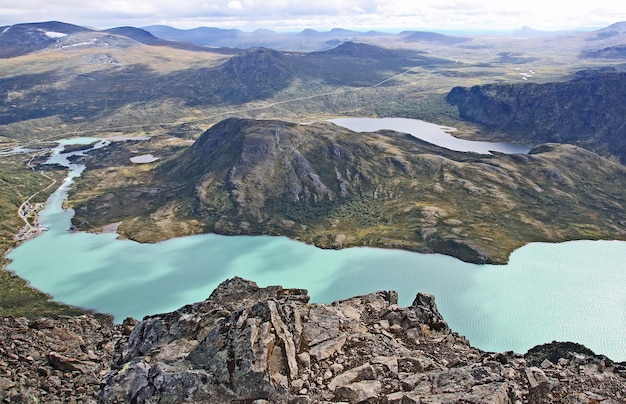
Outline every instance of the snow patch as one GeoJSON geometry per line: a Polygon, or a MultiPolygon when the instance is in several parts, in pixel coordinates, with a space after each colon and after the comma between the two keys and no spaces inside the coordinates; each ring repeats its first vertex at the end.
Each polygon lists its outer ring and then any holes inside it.
{"type": "Polygon", "coordinates": [[[47,37],[55,39],[67,36],[67,34],[58,32],[50,31],[48,31],[44,33],[47,37]]]}

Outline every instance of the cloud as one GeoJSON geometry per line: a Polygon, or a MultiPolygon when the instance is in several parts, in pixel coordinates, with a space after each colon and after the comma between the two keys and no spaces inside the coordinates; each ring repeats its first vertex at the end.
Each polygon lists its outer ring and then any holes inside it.
{"type": "Polygon", "coordinates": [[[234,10],[239,11],[243,10],[243,8],[242,4],[238,1],[230,1],[227,6],[228,9],[230,10],[234,10]]]}
{"type": "Polygon", "coordinates": [[[338,27],[357,29],[415,29],[448,30],[477,29],[488,30],[517,29],[524,25],[540,29],[560,29],[584,26],[604,26],[626,19],[626,3],[613,0],[595,0],[591,2],[571,2],[565,8],[561,2],[551,2],[543,0],[527,0],[516,2],[505,2],[498,0],[421,0],[417,3],[401,0],[176,0],[53,0],[22,0],[18,2],[5,2],[0,5],[0,26],[24,22],[56,20],[101,28],[123,25],[141,26],[162,23],[182,28],[190,28],[201,25],[247,29],[266,28],[283,30],[308,28],[327,29],[338,27]]]}

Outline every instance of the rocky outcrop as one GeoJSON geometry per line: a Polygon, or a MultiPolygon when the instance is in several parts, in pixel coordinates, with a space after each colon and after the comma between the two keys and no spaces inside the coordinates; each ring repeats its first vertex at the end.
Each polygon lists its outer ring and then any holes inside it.
{"type": "Polygon", "coordinates": [[[110,368],[116,342],[122,338],[125,330],[130,331],[128,325],[114,325],[111,319],[99,320],[90,315],[76,317],[62,317],[57,319],[41,318],[30,321],[24,318],[0,317],[0,402],[23,403],[64,403],[93,402],[97,399],[100,379],[110,368]]]}
{"type": "Polygon", "coordinates": [[[116,326],[108,319],[91,316],[27,319],[0,316],[0,403],[7,403],[218,403],[307,403],[330,402],[359,403],[623,403],[626,399],[626,363],[616,363],[578,344],[565,342],[537,346],[525,354],[484,352],[472,347],[466,339],[451,330],[437,309],[433,296],[419,293],[410,307],[402,308],[397,305],[397,293],[384,291],[327,304],[310,304],[306,290],[275,287],[259,288],[255,283],[239,278],[224,281],[205,301],[186,306],[174,312],[150,316],[138,323],[130,318],[116,326]]]}
{"type": "Polygon", "coordinates": [[[590,402],[619,403],[626,399],[626,364],[617,364],[578,345],[553,343],[533,349],[525,356],[512,353],[487,353],[471,347],[467,340],[451,330],[437,310],[432,296],[419,293],[411,306],[404,308],[398,306],[396,292],[379,292],[335,302],[331,305],[311,304],[305,290],[277,287],[260,288],[250,281],[235,278],[222,283],[208,299],[171,313],[147,317],[133,329],[127,342],[118,343],[111,371],[101,380],[100,403],[144,402],[175,403],[183,402],[310,403],[316,402],[383,403],[509,403],[590,402]]]}
{"type": "Polygon", "coordinates": [[[579,72],[571,81],[539,84],[535,83],[491,84],[476,86],[470,88],[454,87],[447,96],[447,101],[451,104],[457,106],[461,117],[469,121],[482,125],[487,129],[496,133],[506,133],[507,140],[532,144],[554,142],[575,144],[605,155],[613,155],[619,157],[626,164],[626,130],[623,117],[626,112],[623,100],[626,93],[626,73],[609,68],[596,70],[579,72]]]}

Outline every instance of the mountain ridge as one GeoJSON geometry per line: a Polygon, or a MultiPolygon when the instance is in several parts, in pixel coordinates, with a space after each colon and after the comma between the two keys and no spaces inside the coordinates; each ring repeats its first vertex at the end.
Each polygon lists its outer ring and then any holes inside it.
{"type": "Polygon", "coordinates": [[[433,295],[418,293],[410,307],[398,308],[396,291],[382,291],[335,302],[331,305],[310,304],[306,289],[260,288],[254,283],[240,278],[225,280],[204,302],[188,306],[176,312],[148,317],[136,326],[126,342],[118,346],[112,370],[102,380],[100,402],[110,402],[124,397],[139,400],[217,402],[266,400],[272,402],[308,403],[321,401],[409,403],[430,402],[436,403],[463,402],[467,403],[528,401],[533,402],[562,399],[585,398],[585,393],[618,399],[626,383],[622,377],[625,364],[616,364],[578,344],[556,342],[532,348],[526,355],[486,353],[471,347],[465,338],[452,331],[438,310],[433,295]],[[605,372],[601,382],[592,377],[598,372],[605,372]],[[578,366],[584,367],[586,372],[575,372],[578,366]],[[559,372],[568,374],[568,378],[558,377],[559,372]],[[177,387],[184,381],[185,388],[177,387]]]}
{"type": "Polygon", "coordinates": [[[574,146],[550,144],[535,147],[528,155],[483,155],[450,151],[401,133],[387,131],[356,133],[329,123],[296,124],[282,121],[228,118],[213,126],[180,155],[157,164],[144,183],[122,189],[110,189],[100,180],[108,195],[125,194],[116,199],[116,207],[96,196],[69,195],[83,201],[74,206],[77,213],[72,222],[80,229],[85,221],[96,227],[112,222],[125,221],[118,231],[124,236],[146,242],[182,235],[209,232],[234,235],[247,234],[283,235],[325,248],[368,246],[404,249],[421,252],[438,252],[476,263],[505,263],[513,250],[531,241],[559,241],[594,238],[626,239],[626,167],[574,146]],[[157,224],[160,211],[176,212],[176,225],[168,227],[157,224]],[[138,204],[148,196],[138,190],[146,187],[160,189],[158,197],[151,196],[148,204],[138,204]]]}
{"type": "Polygon", "coordinates": [[[448,93],[446,101],[458,108],[461,118],[482,125],[490,131],[502,133],[506,141],[531,143],[552,142],[577,144],[603,154],[616,156],[626,164],[626,127],[622,118],[626,113],[622,100],[626,97],[626,73],[610,68],[579,71],[569,81],[540,84],[534,83],[490,84],[468,88],[462,87],[455,87],[448,93]]]}

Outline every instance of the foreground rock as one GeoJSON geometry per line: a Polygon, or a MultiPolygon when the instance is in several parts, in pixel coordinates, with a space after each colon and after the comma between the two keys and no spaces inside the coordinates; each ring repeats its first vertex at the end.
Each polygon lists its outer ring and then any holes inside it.
{"type": "Polygon", "coordinates": [[[398,308],[396,292],[380,292],[336,302],[330,305],[310,304],[305,290],[276,287],[259,288],[253,283],[237,277],[221,284],[206,301],[186,306],[175,312],[148,317],[134,328],[128,339],[117,345],[111,371],[102,378],[100,397],[101,403],[146,402],[172,403],[185,402],[205,403],[228,402],[264,403],[362,402],[375,403],[509,403],[522,402],[618,403],[626,401],[626,363],[618,364],[579,345],[571,343],[554,343],[537,347],[524,356],[512,353],[487,353],[471,347],[466,339],[451,331],[437,310],[432,296],[419,293],[410,308],[398,308]]]}
{"type": "Polygon", "coordinates": [[[43,318],[30,321],[24,318],[0,317],[0,402],[25,403],[43,402],[48,403],[95,402],[98,395],[99,380],[110,367],[110,362],[113,356],[115,344],[123,335],[123,326],[114,324],[109,320],[99,320],[90,315],[78,317],[62,317],[58,319],[43,318]]]}

